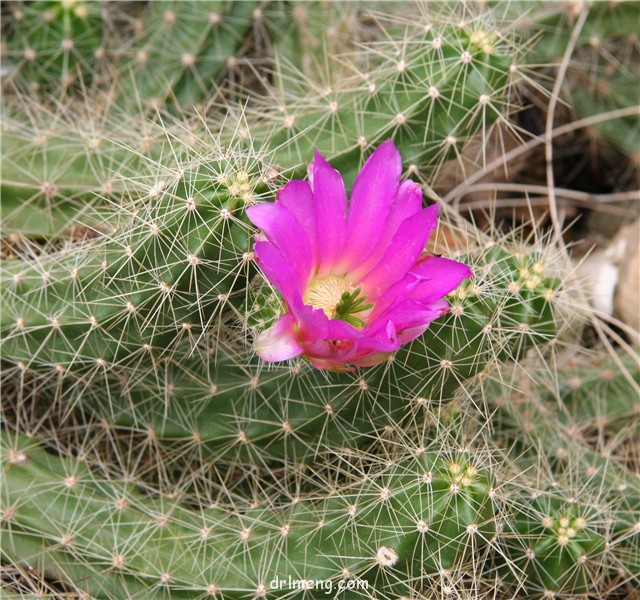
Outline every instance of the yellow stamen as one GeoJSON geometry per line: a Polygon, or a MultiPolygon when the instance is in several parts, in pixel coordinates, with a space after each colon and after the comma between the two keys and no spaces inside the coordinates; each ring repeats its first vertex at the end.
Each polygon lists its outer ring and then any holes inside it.
{"type": "Polygon", "coordinates": [[[347,281],[343,277],[329,276],[324,278],[312,280],[309,285],[303,301],[305,305],[310,305],[314,308],[318,309],[322,309],[326,316],[331,319],[334,315],[336,307],[341,299],[342,295],[345,291],[351,293],[356,289],[347,281]]]}

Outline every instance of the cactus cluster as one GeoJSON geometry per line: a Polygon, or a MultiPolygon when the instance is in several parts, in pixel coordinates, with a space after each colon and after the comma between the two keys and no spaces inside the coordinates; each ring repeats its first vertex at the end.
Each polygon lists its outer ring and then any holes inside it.
{"type": "Polygon", "coordinates": [[[126,109],[137,105],[144,112],[168,104],[178,107],[202,103],[215,89],[216,82],[224,70],[233,66],[236,53],[240,52],[244,39],[252,24],[258,3],[250,0],[244,2],[194,1],[187,4],[165,0],[126,9],[117,3],[102,3],[82,0],[53,0],[42,2],[13,2],[9,8],[12,18],[7,33],[7,54],[11,87],[26,88],[37,94],[69,95],[79,88],[89,88],[93,93],[114,95],[113,100],[126,109]]]}
{"type": "MultiPolygon", "coordinates": [[[[6,41],[11,68],[3,84],[0,356],[3,391],[0,466],[1,597],[14,598],[405,598],[621,598],[637,589],[640,568],[639,379],[635,341],[613,336],[616,352],[580,346],[589,333],[586,305],[565,256],[543,231],[484,232],[445,205],[437,240],[427,249],[469,264],[474,276],[448,295],[449,312],[381,364],[348,372],[321,372],[302,358],[270,365],[256,357],[251,342],[283,312],[282,300],[261,273],[252,250],[257,231],[245,215],[248,205],[272,201],[286,180],[303,177],[315,147],[344,175],[347,188],[376,145],[391,137],[401,152],[405,176],[423,181],[427,197],[443,163],[458,160],[467,142],[509,122],[523,80],[534,76],[529,57],[508,9],[488,3],[380,4],[378,12],[360,3],[270,2],[196,2],[108,3],[68,1],[12,3],[6,41]]],[[[589,27],[605,23],[615,8],[594,7],[589,27]]],[[[542,22],[550,16],[531,2],[531,16],[542,22]]]]}

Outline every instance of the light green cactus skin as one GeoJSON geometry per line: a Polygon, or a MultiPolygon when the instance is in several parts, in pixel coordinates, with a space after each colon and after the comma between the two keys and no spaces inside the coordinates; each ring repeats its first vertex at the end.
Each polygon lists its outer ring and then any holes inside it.
{"type": "Polygon", "coordinates": [[[136,40],[133,56],[122,65],[124,72],[120,94],[125,104],[141,102],[141,109],[154,111],[165,103],[188,109],[207,101],[215,89],[215,83],[244,43],[246,34],[252,23],[252,15],[259,3],[253,0],[238,2],[227,2],[223,0],[195,0],[187,2],[164,0],[152,4],[142,20],[141,40],[136,40]]]}
{"type": "MultiPolygon", "coordinates": [[[[232,179],[240,176],[221,165],[215,169],[200,162],[184,172],[185,186],[172,184],[159,203],[154,197],[105,244],[102,239],[79,252],[60,253],[44,260],[8,263],[4,266],[3,359],[21,367],[82,377],[98,375],[102,382],[106,369],[152,364],[144,356],[155,348],[165,357],[176,357],[178,340],[204,331],[227,303],[227,293],[243,289],[243,254],[249,250],[249,231],[235,225],[243,213],[228,201],[228,189],[202,176],[202,172],[229,172],[232,179]],[[235,213],[226,225],[220,213],[226,207],[235,213]],[[192,195],[197,203],[190,215],[185,201],[192,195]],[[203,264],[194,268],[187,263],[194,257],[203,264]]],[[[468,26],[416,34],[416,46],[403,59],[394,54],[378,71],[364,106],[360,87],[350,82],[333,113],[327,105],[304,107],[303,116],[293,114],[296,132],[306,119],[316,124],[324,113],[324,132],[327,154],[344,145],[343,135],[354,135],[349,153],[332,160],[350,179],[362,153],[356,133],[383,137],[394,131],[409,160],[418,159],[424,164],[442,159],[453,150],[443,137],[473,134],[497,116],[492,105],[508,88],[510,61],[491,32],[468,26]],[[422,136],[434,142],[414,157],[416,125],[424,128],[422,136]],[[390,121],[390,106],[406,108],[407,125],[390,121]],[[357,109],[362,112],[365,130],[355,130],[357,109]],[[428,96],[432,87],[438,95],[428,96]]],[[[413,355],[398,354],[395,369],[404,371],[402,391],[449,400],[461,382],[480,372],[493,351],[516,355],[538,331],[543,338],[553,336],[553,318],[544,299],[550,288],[511,293],[500,282],[511,281],[516,264],[502,269],[504,257],[492,259],[483,268],[497,264],[501,279],[467,315],[456,316],[442,328],[437,324],[429,340],[413,346],[413,355]],[[473,349],[475,342],[483,339],[482,328],[488,325],[500,335],[487,336],[486,354],[473,349]],[[421,381],[424,368],[434,373],[426,384],[421,381]]],[[[195,392],[199,402],[168,401],[167,388],[158,388],[155,372],[150,386],[135,372],[132,379],[164,399],[153,411],[132,416],[134,423],[144,419],[163,434],[193,438],[195,434],[227,444],[238,436],[238,418],[244,424],[244,395],[211,397],[210,386],[226,387],[218,381],[227,364],[210,366],[186,362],[167,368],[199,376],[169,379],[179,398],[193,398],[193,379],[206,384],[195,392]],[[209,434],[199,421],[184,428],[184,405],[208,420],[209,410],[204,410],[203,399],[237,421],[216,423],[222,429],[209,434]]],[[[264,414],[250,416],[250,439],[271,440],[282,437],[282,417],[274,421],[272,402],[265,402],[264,414]]],[[[278,148],[274,155],[279,168],[299,165],[296,142],[282,140],[257,124],[257,132],[278,148]]],[[[296,410],[303,411],[302,425],[313,423],[307,435],[311,438],[327,419],[326,402],[301,403],[285,417],[297,420],[296,410]]],[[[398,410],[388,403],[397,393],[382,366],[365,385],[386,390],[380,413],[387,416],[398,410]]],[[[353,380],[337,378],[331,385],[347,393],[337,395],[336,404],[353,404],[353,380]]],[[[244,379],[247,393],[254,394],[244,370],[230,380],[244,379]]],[[[120,377],[113,397],[126,398],[131,389],[120,390],[120,377]]],[[[252,181],[251,202],[264,184],[252,181]]],[[[102,400],[111,415],[115,409],[107,396],[102,400]]],[[[363,423],[365,433],[372,431],[369,417],[363,423]]],[[[132,406],[148,406],[150,402],[137,399],[132,406]]],[[[344,420],[350,418],[355,408],[345,409],[344,420]]],[[[316,134],[307,131],[309,145],[316,134]]],[[[275,445],[273,455],[283,454],[275,445]]]]}
{"type": "MultiPolygon", "coordinates": [[[[67,383],[54,376],[56,390],[69,388],[67,401],[120,426],[134,426],[172,443],[200,444],[215,458],[234,458],[253,463],[285,458],[308,461],[329,448],[353,447],[392,422],[399,425],[422,407],[449,401],[478,374],[495,362],[524,355],[527,348],[553,340],[558,333],[554,311],[559,282],[544,276],[540,260],[516,258],[509,252],[496,246],[460,257],[471,264],[477,276],[453,295],[451,314],[432,323],[426,334],[394,355],[392,362],[351,374],[318,373],[314,368],[301,364],[292,371],[289,364],[264,371],[259,360],[244,351],[217,344],[212,355],[205,347],[190,356],[191,340],[180,327],[171,327],[171,318],[193,319],[212,312],[189,313],[188,295],[184,294],[182,307],[174,300],[161,313],[150,299],[154,311],[140,312],[140,325],[132,327],[133,316],[123,322],[123,332],[116,334],[128,297],[115,306],[105,291],[104,312],[95,312],[102,303],[92,302],[93,314],[103,326],[94,328],[68,297],[69,308],[60,302],[55,310],[33,308],[33,298],[57,297],[54,272],[44,294],[38,280],[30,295],[20,282],[5,302],[33,312],[14,311],[11,333],[3,341],[3,357],[36,372],[63,368],[68,377],[67,383]],[[34,325],[31,319],[47,312],[58,319],[58,329],[52,332],[50,319],[34,325]],[[86,340],[73,356],[70,340],[76,336],[86,340]],[[23,314],[22,330],[16,330],[16,314],[23,314]],[[70,310],[75,319],[63,316],[70,310]]],[[[113,286],[120,290],[124,259],[119,248],[119,261],[112,266],[119,275],[113,286]]],[[[187,290],[189,278],[182,284],[174,278],[176,290],[187,290]]],[[[147,292],[152,300],[158,297],[157,288],[147,292]]],[[[194,326],[188,333],[196,335],[199,327],[194,326]]],[[[143,299],[144,289],[136,293],[143,299]]]]}
{"type": "Polygon", "coordinates": [[[593,37],[597,37],[601,40],[625,37],[637,33],[638,11],[637,3],[630,1],[613,2],[569,5],[561,2],[548,3],[534,0],[528,2],[528,11],[521,18],[521,25],[531,29],[536,26],[541,33],[539,42],[533,47],[529,58],[539,64],[555,64],[562,58],[571,37],[573,28],[582,9],[589,11],[576,42],[576,48],[583,48],[592,45],[593,37]]]}
{"type": "MultiPolygon", "coordinates": [[[[99,129],[72,122],[80,113],[49,123],[45,109],[33,108],[34,126],[17,111],[3,135],[2,233],[56,242],[68,236],[68,224],[104,222],[97,240],[2,263],[2,375],[7,402],[6,427],[0,435],[0,558],[10,565],[33,566],[54,585],[99,599],[164,598],[328,597],[325,590],[270,590],[273,578],[332,581],[335,597],[415,598],[444,593],[443,580],[460,578],[460,592],[481,597],[492,584],[512,597],[609,598],[632,586],[640,569],[640,489],[633,446],[640,431],[636,364],[622,359],[632,378],[614,363],[526,372],[517,363],[539,365],[571,345],[557,259],[537,248],[483,242],[454,257],[473,266],[474,277],[449,296],[452,311],[381,366],[344,374],[319,372],[302,361],[267,366],[252,355],[247,342],[284,310],[268,286],[255,284],[250,252],[253,229],[244,217],[244,205],[273,197],[267,172],[303,178],[310,148],[317,147],[351,182],[371,147],[390,136],[398,143],[408,174],[429,175],[504,112],[522,63],[488,11],[481,19],[454,25],[453,15],[425,30],[430,8],[408,29],[397,20],[386,29],[390,40],[358,48],[357,58],[337,69],[326,91],[276,68],[272,95],[251,99],[241,120],[220,125],[218,114],[203,123],[166,123],[153,130],[143,122],[161,104],[172,112],[205,101],[213,83],[239,49],[251,24],[269,27],[281,19],[280,9],[252,2],[155,2],[140,15],[141,32],[121,54],[104,54],[125,76],[114,82],[115,96],[135,113],[126,123],[115,112],[99,129]],[[116,437],[127,431],[156,445],[164,477],[157,486],[143,473],[119,468],[94,434],[104,430],[116,437]],[[250,491],[232,481],[238,472],[251,473],[273,493],[250,491]],[[194,480],[173,473],[208,467],[220,474],[224,486],[207,473],[194,480]],[[199,485],[220,487],[224,503],[213,506],[199,485]],[[338,593],[340,582],[366,581],[366,591],[338,593]],[[76,423],[91,451],[67,442],[76,423]],[[270,481],[289,469],[296,475],[269,489],[270,481]],[[161,491],[170,487],[175,477],[181,481],[181,497],[161,491]],[[48,403],[59,411],[41,420],[37,411],[48,403]],[[34,387],[33,407],[21,394],[34,387]],[[71,422],[46,424],[61,414],[71,422]],[[528,390],[527,380],[548,385],[528,390]],[[369,77],[343,75],[350,68],[369,77]]],[[[44,50],[16,73],[46,91],[74,72],[98,87],[102,71],[88,69],[111,21],[92,2],[86,22],[69,3],[31,3],[9,42],[10,54],[18,56],[25,41],[44,50]],[[33,38],[29,22],[44,6],[55,6],[55,20],[33,38]],[[48,43],[61,36],[81,40],[66,54],[48,43]]],[[[606,51],[637,25],[637,5],[606,3],[592,6],[576,50],[585,57],[595,35],[606,51]]],[[[527,64],[558,60],[572,27],[557,27],[564,4],[532,4],[531,22],[551,25],[527,64]]],[[[299,40],[277,39],[274,65],[290,64],[312,78],[306,56],[321,63],[334,55],[312,47],[295,54],[301,38],[325,22],[299,20],[299,40]]],[[[602,98],[578,92],[574,104],[581,116],[630,103],[616,91],[631,72],[613,75],[602,98]]],[[[604,133],[622,147],[638,122],[629,119],[621,132],[604,133]]]]}
{"type": "Polygon", "coordinates": [[[56,86],[63,90],[71,86],[77,81],[78,75],[89,85],[99,70],[97,55],[103,47],[103,30],[104,24],[99,3],[91,1],[44,0],[39,2],[12,3],[13,17],[8,37],[8,58],[14,62],[16,71],[14,78],[20,78],[36,92],[56,86]]]}
{"type": "Polygon", "coordinates": [[[583,506],[567,502],[550,495],[543,495],[531,501],[531,505],[516,517],[504,535],[513,535],[517,541],[510,553],[514,565],[526,573],[526,591],[533,596],[548,591],[575,594],[586,593],[592,590],[592,581],[589,576],[590,568],[586,561],[597,561],[606,548],[606,536],[591,524],[597,515],[583,506]],[[527,551],[522,547],[523,542],[527,551]]]}
{"type": "MultiPolygon", "coordinates": [[[[470,25],[465,28],[446,26],[437,31],[413,33],[405,57],[396,55],[395,47],[366,50],[375,65],[368,80],[353,77],[342,80],[330,96],[322,96],[304,89],[299,97],[282,99],[282,110],[273,111],[275,98],[265,97],[266,106],[255,114],[247,107],[248,133],[259,154],[269,153],[273,171],[286,173],[288,178],[304,177],[311,149],[316,147],[342,172],[348,185],[352,183],[366,151],[388,137],[394,137],[407,167],[421,168],[428,172],[461,149],[466,141],[484,129],[499,116],[500,108],[511,88],[511,50],[498,41],[492,29],[475,29],[470,25]]],[[[10,220],[4,227],[6,232],[34,233],[34,206],[41,216],[36,232],[60,231],[64,223],[91,222],[81,202],[100,204],[94,193],[104,196],[104,169],[95,169],[94,162],[110,167],[115,164],[126,176],[135,177],[135,167],[145,161],[135,155],[145,134],[141,133],[137,142],[128,133],[122,143],[106,134],[104,159],[100,162],[96,157],[102,150],[86,151],[87,139],[71,140],[58,144],[54,138],[43,150],[10,133],[3,141],[3,154],[8,157],[10,168],[3,175],[2,195],[8,199],[10,220]],[[57,189],[55,220],[51,224],[51,200],[40,192],[45,181],[57,189]],[[63,199],[70,191],[77,199],[68,207],[63,199]],[[130,146],[135,152],[123,153],[122,146],[130,146]],[[32,184],[25,188],[23,173],[32,184]],[[25,155],[25,147],[33,150],[25,155]]],[[[161,161],[174,160],[173,152],[162,153],[160,144],[142,151],[148,159],[161,161]]],[[[233,144],[237,133],[233,127],[228,127],[219,134],[233,144]]],[[[184,137],[183,129],[168,129],[167,139],[184,137]]],[[[185,95],[193,92],[191,84],[185,82],[185,95]]],[[[152,78],[148,86],[158,85],[152,78]]]]}
{"type": "MultiPolygon", "coordinates": [[[[515,442],[522,431],[530,428],[533,434],[545,439],[553,439],[555,443],[563,444],[565,440],[606,438],[612,435],[632,436],[640,432],[640,405],[638,399],[638,386],[640,382],[640,372],[635,358],[623,355],[617,362],[605,355],[594,360],[587,359],[579,360],[554,373],[555,377],[550,381],[544,372],[536,373],[537,386],[527,386],[521,390],[506,390],[495,382],[488,383],[484,392],[494,405],[499,406],[497,430],[507,438],[512,435],[515,442]]],[[[527,446],[524,438],[521,449],[525,450],[527,446]]]]}
{"type": "Polygon", "coordinates": [[[631,356],[621,356],[619,364],[612,360],[607,360],[594,364],[579,365],[575,368],[562,373],[558,393],[548,393],[547,402],[552,403],[558,394],[567,411],[558,411],[559,422],[568,427],[575,426],[584,431],[590,429],[601,430],[609,434],[636,427],[640,427],[640,399],[637,394],[640,383],[640,371],[637,363],[631,356]],[[620,364],[627,371],[621,372],[620,364]]]}
{"type": "Polygon", "coordinates": [[[636,579],[640,562],[640,535],[639,514],[640,482],[632,466],[624,465],[624,456],[614,457],[604,440],[614,438],[634,440],[640,431],[637,386],[640,376],[636,363],[628,356],[619,361],[605,360],[571,367],[558,373],[558,381],[548,390],[542,387],[503,395],[496,389],[488,389],[485,398],[495,402],[498,409],[494,415],[502,446],[512,447],[523,473],[530,473],[544,489],[517,489],[512,500],[515,512],[504,532],[506,556],[513,562],[507,579],[522,580],[515,570],[522,570],[526,575],[525,590],[531,598],[545,592],[574,595],[612,590],[623,581],[636,579]],[[539,472],[541,463],[548,469],[548,473],[539,472]],[[618,575],[603,577],[607,570],[618,575]],[[544,480],[548,477],[552,478],[545,487],[544,480]]]}
{"type": "MultiPolygon", "coordinates": [[[[555,452],[559,447],[569,454],[561,469],[555,468],[556,482],[544,491],[521,490],[511,499],[515,508],[502,534],[504,553],[511,563],[502,569],[506,580],[524,582],[527,597],[537,597],[540,593],[549,592],[568,595],[595,593],[605,594],[619,586],[621,581],[637,579],[640,560],[640,529],[638,516],[640,485],[636,475],[613,463],[609,458],[596,455],[570,443],[567,447],[553,445],[555,452]]],[[[537,462],[519,460],[523,470],[534,472],[537,462]]],[[[552,444],[551,440],[542,438],[540,444],[552,444]]]]}
{"type": "MultiPolygon", "coordinates": [[[[101,226],[106,212],[94,213],[93,206],[112,206],[123,193],[123,187],[113,177],[135,177],[148,162],[161,160],[162,151],[157,142],[159,132],[166,142],[166,132],[157,127],[151,133],[144,120],[157,117],[156,111],[164,106],[190,108],[208,100],[212,87],[240,48],[251,23],[256,2],[195,1],[188,4],[161,0],[152,3],[135,22],[139,24],[139,38],[129,42],[113,40],[114,48],[99,46],[104,56],[98,60],[95,54],[102,27],[118,28],[113,23],[119,19],[130,25],[132,18],[117,14],[118,2],[102,7],[96,2],[44,2],[27,4],[9,39],[10,57],[13,52],[23,53],[31,35],[37,35],[38,48],[35,59],[20,66],[14,79],[31,80],[45,74],[44,86],[51,78],[64,80],[76,72],[71,57],[83,65],[82,77],[97,76],[98,64],[108,60],[111,70],[119,73],[108,89],[82,81],[92,91],[93,114],[76,115],[77,107],[68,108],[62,115],[39,114],[37,106],[29,108],[31,122],[43,121],[32,135],[23,119],[17,118],[17,129],[12,129],[13,121],[3,123],[2,148],[3,163],[2,182],[3,235],[11,233],[30,238],[63,237],[76,225],[101,226]],[[69,52],[61,53],[58,37],[72,36],[75,32],[79,38],[69,52]],[[86,31],[89,20],[94,25],[91,32],[86,31]],[[47,15],[47,26],[42,28],[43,15],[47,15]],[[138,121],[130,123],[130,112],[138,121]],[[56,64],[62,71],[56,78],[56,64]]],[[[170,135],[183,134],[178,126],[170,135]]],[[[4,106],[6,114],[12,107],[4,106]]]]}
{"type": "Polygon", "coordinates": [[[78,131],[76,125],[64,119],[56,119],[54,115],[43,113],[37,127],[29,126],[5,115],[0,143],[3,163],[0,191],[1,195],[2,217],[1,231],[4,236],[17,235],[23,238],[54,240],[68,236],[71,228],[81,226],[94,227],[99,231],[105,228],[105,209],[125,193],[126,187],[119,178],[130,173],[140,172],[148,161],[156,161],[161,152],[157,137],[148,137],[141,131],[139,123],[127,124],[132,132],[138,130],[138,136],[119,133],[117,144],[110,139],[117,131],[78,131]],[[146,146],[139,146],[142,140],[146,146]]]}
{"type": "Polygon", "coordinates": [[[3,342],[3,357],[35,366],[58,365],[59,369],[84,370],[88,365],[109,364],[125,359],[146,344],[165,348],[185,332],[185,325],[204,329],[220,301],[219,295],[228,293],[237,277],[238,253],[248,246],[248,236],[241,227],[237,233],[232,214],[238,201],[228,193],[227,187],[212,182],[209,196],[202,193],[192,197],[185,187],[190,183],[165,181],[165,185],[150,189],[147,200],[139,208],[135,203],[129,207],[130,218],[124,234],[105,242],[101,240],[80,251],[65,251],[28,262],[10,261],[4,265],[2,286],[6,337],[3,342]],[[227,244],[220,241],[227,237],[231,241],[227,244]]]}
{"type": "MultiPolygon", "coordinates": [[[[125,591],[128,597],[200,597],[214,589],[226,598],[244,597],[248,593],[259,593],[260,585],[269,597],[280,597],[283,592],[269,590],[272,578],[330,580],[337,587],[342,578],[368,580],[370,590],[393,595],[407,591],[403,580],[429,575],[463,562],[484,546],[495,528],[488,473],[467,454],[453,454],[449,460],[428,451],[416,457],[400,457],[370,477],[324,496],[304,498],[281,508],[254,508],[238,513],[217,508],[187,509],[174,500],[144,497],[131,485],[107,480],[95,480],[81,461],[50,456],[26,438],[3,435],[3,523],[3,555],[42,565],[45,573],[69,575],[95,598],[112,598],[125,591]]],[[[321,598],[325,590],[314,591],[321,598]]]]}
{"type": "Polygon", "coordinates": [[[343,56],[356,49],[356,43],[366,36],[361,20],[370,6],[360,0],[347,3],[330,3],[314,0],[302,3],[285,0],[280,2],[273,2],[266,5],[261,18],[265,32],[266,42],[271,48],[275,63],[287,72],[297,70],[299,78],[319,80],[327,76],[326,69],[336,69],[337,64],[326,65],[325,56],[343,56]]]}
{"type": "Polygon", "coordinates": [[[448,158],[454,157],[467,140],[497,118],[497,109],[510,91],[513,51],[497,38],[494,30],[471,24],[464,27],[443,27],[430,29],[426,34],[420,26],[408,31],[404,51],[398,52],[395,45],[372,47],[368,54],[368,75],[348,78],[321,94],[292,101],[287,98],[266,98],[264,109],[255,114],[263,120],[251,133],[260,141],[266,130],[270,145],[278,149],[273,158],[277,167],[285,171],[308,160],[308,148],[317,148],[325,157],[333,157],[332,164],[342,173],[349,188],[354,179],[364,150],[391,136],[399,148],[405,165],[423,169],[428,172],[448,158]],[[277,113],[270,109],[276,102],[277,113]]]}
{"type": "Polygon", "coordinates": [[[237,2],[218,0],[195,1],[186,3],[169,0],[159,0],[138,11],[134,7],[88,0],[49,0],[15,6],[8,38],[9,56],[17,65],[13,77],[20,86],[36,87],[35,91],[61,93],[74,84],[98,89],[112,77],[104,66],[119,73],[118,99],[121,107],[140,105],[144,111],[154,110],[166,102],[189,108],[205,100],[229,61],[239,50],[252,23],[252,14],[258,3],[252,0],[237,2]],[[119,29],[133,29],[130,40],[119,29]]]}

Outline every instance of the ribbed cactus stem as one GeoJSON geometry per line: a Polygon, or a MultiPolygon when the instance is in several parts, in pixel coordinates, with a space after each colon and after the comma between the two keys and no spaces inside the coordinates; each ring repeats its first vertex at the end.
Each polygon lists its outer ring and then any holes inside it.
{"type": "MultiPolygon", "coordinates": [[[[188,509],[175,500],[145,497],[130,484],[95,478],[81,461],[51,456],[26,438],[3,434],[2,472],[4,494],[2,504],[3,554],[43,566],[44,573],[74,577],[76,585],[98,598],[108,598],[121,589],[132,596],[144,588],[148,598],[170,594],[178,598],[220,594],[227,598],[243,598],[247,594],[276,598],[295,591],[289,580],[321,582],[334,588],[359,585],[370,593],[401,594],[411,589],[405,582],[457,566],[485,547],[495,530],[489,474],[470,454],[456,452],[447,458],[429,451],[413,456],[398,456],[369,477],[322,495],[298,499],[281,507],[256,508],[235,512],[217,508],[188,509]]],[[[309,591],[315,597],[325,597],[326,587],[309,591]]]]}
{"type": "MultiPolygon", "coordinates": [[[[328,450],[355,446],[382,432],[387,425],[407,422],[473,388],[473,378],[495,363],[523,355],[528,348],[553,340],[558,333],[556,304],[560,303],[558,282],[539,271],[540,261],[516,258],[509,252],[495,248],[471,251],[464,259],[472,264],[476,277],[452,296],[450,314],[432,323],[428,331],[408,348],[400,351],[385,365],[348,374],[324,374],[303,363],[264,369],[260,361],[243,350],[220,343],[191,352],[192,342],[188,337],[168,353],[158,344],[142,349],[142,340],[131,341],[133,370],[105,363],[101,367],[87,358],[79,375],[80,387],[72,377],[66,384],[56,380],[55,387],[69,405],[77,406],[109,423],[150,432],[167,443],[192,445],[213,458],[237,459],[261,465],[270,460],[287,458],[307,462],[328,450]],[[151,367],[139,363],[151,358],[151,367]]],[[[4,345],[13,352],[18,341],[10,339],[4,345]]],[[[39,344],[51,352],[59,352],[45,340],[39,344]]]]}
{"type": "Polygon", "coordinates": [[[96,365],[110,365],[128,358],[147,346],[165,348],[191,328],[203,330],[220,305],[225,305],[228,293],[243,270],[242,247],[247,247],[248,237],[242,227],[237,228],[234,212],[243,194],[252,194],[255,176],[244,171],[235,173],[231,153],[219,163],[232,171],[218,182],[210,177],[207,192],[194,190],[190,180],[184,181],[179,170],[148,185],[145,198],[129,204],[121,230],[79,247],[64,248],[58,253],[29,261],[9,261],[2,265],[3,291],[3,358],[32,367],[51,367],[79,372],[96,365]]]}
{"type": "MultiPolygon", "coordinates": [[[[220,136],[236,145],[238,134],[262,153],[269,151],[273,173],[286,173],[288,177],[304,177],[313,147],[321,151],[344,175],[350,186],[366,151],[385,138],[393,137],[400,150],[407,169],[412,173],[422,170],[427,174],[447,159],[455,156],[473,136],[485,130],[496,119],[515,81],[505,35],[499,39],[490,22],[482,25],[472,22],[462,27],[441,24],[437,29],[414,28],[402,34],[410,36],[403,54],[398,57],[395,44],[377,45],[364,49],[365,59],[372,62],[369,76],[348,77],[338,81],[328,94],[319,94],[305,86],[297,96],[283,98],[257,97],[254,105],[237,107],[237,112],[246,116],[246,122],[222,129],[220,136]]],[[[49,181],[60,191],[73,187],[84,192],[89,201],[100,204],[93,196],[103,186],[95,180],[93,164],[101,150],[86,153],[75,144],[58,144],[51,147],[55,150],[56,178],[51,181],[50,162],[45,152],[25,156],[19,141],[9,137],[4,143],[12,168],[3,181],[3,193],[24,200],[26,191],[11,178],[12,171],[28,173],[35,186],[28,191],[29,205],[51,206],[37,194],[43,183],[49,181]]],[[[166,81],[152,62],[151,67],[133,70],[153,89],[166,81]]],[[[74,220],[74,203],[69,207],[57,200],[69,220],[83,221],[82,208],[74,220]]],[[[193,82],[184,81],[184,95],[179,86],[170,91],[177,96],[194,94],[193,82]]],[[[194,130],[194,135],[209,136],[209,129],[219,130],[216,122],[194,130]]],[[[119,147],[116,162],[136,164],[137,156],[122,156],[119,147]]],[[[177,86],[190,71],[186,68],[174,72],[177,86]]],[[[181,130],[166,125],[170,138],[184,137],[181,130]]],[[[171,35],[152,37],[154,43],[172,43],[171,35]]],[[[127,135],[123,143],[137,151],[139,145],[127,135]]],[[[241,2],[233,10],[246,11],[251,2],[241,2]]],[[[164,163],[157,150],[150,156],[164,163]]],[[[14,217],[15,227],[20,227],[20,218],[14,217]]],[[[153,92],[148,90],[139,97],[145,98],[153,92]]],[[[30,215],[23,210],[22,219],[27,220],[30,215]]],[[[125,168],[128,178],[135,171],[125,168]]],[[[202,11],[205,3],[195,4],[202,11]]],[[[104,164],[112,164],[105,155],[104,164]]],[[[165,51],[157,50],[160,57],[165,51]]]]}

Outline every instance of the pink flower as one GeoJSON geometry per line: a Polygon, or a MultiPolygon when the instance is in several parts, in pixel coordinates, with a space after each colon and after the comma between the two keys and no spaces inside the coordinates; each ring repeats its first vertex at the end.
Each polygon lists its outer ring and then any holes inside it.
{"type": "Polygon", "coordinates": [[[348,203],[341,175],[316,151],[308,181],[292,180],[279,191],[276,202],[259,204],[248,209],[248,217],[265,234],[258,237],[254,249],[257,262],[266,277],[282,294],[287,310],[270,328],[259,334],[253,345],[257,354],[266,361],[281,361],[302,355],[320,369],[351,370],[349,365],[368,366],[378,364],[401,346],[421,335],[432,321],[447,312],[449,305],[443,297],[472,274],[467,265],[441,257],[423,254],[426,243],[437,223],[438,205],[423,209],[421,185],[409,180],[401,182],[401,158],[393,142],[389,140],[380,145],[367,161],[357,177],[348,203]]]}

